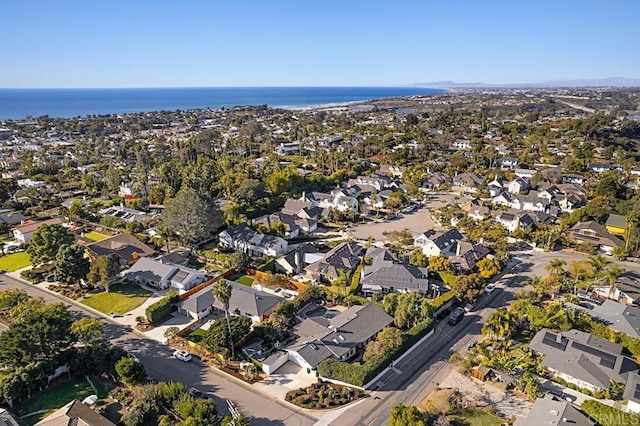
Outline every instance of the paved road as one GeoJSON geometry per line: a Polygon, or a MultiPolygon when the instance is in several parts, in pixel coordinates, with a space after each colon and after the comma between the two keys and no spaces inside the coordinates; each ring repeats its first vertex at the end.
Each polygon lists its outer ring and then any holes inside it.
{"type": "Polygon", "coordinates": [[[389,231],[399,231],[408,228],[413,235],[435,228],[439,228],[433,221],[431,217],[431,212],[440,208],[445,205],[452,203],[454,199],[464,199],[456,194],[431,194],[425,204],[415,211],[410,213],[401,213],[400,219],[390,220],[386,220],[382,222],[370,222],[354,226],[348,231],[349,235],[358,240],[367,240],[370,236],[375,241],[382,242],[387,240],[383,233],[389,231]]]}
{"type": "Polygon", "coordinates": [[[224,412],[227,404],[221,398],[233,400],[238,409],[250,417],[252,425],[313,425],[318,419],[277,399],[257,393],[248,385],[217,371],[195,359],[187,364],[174,359],[170,348],[146,337],[127,326],[121,326],[79,304],[35,286],[29,285],[8,276],[0,276],[0,290],[15,288],[23,289],[33,297],[43,297],[47,303],[63,302],[67,306],[74,317],[85,317],[100,318],[106,323],[105,332],[113,344],[120,345],[138,357],[144,364],[150,377],[158,380],[181,382],[188,386],[193,386],[214,395],[220,412],[224,412]]]}
{"type": "MultiPolygon", "coordinates": [[[[444,320],[438,325],[433,335],[380,378],[374,386],[377,390],[372,393],[371,397],[343,413],[332,423],[339,426],[358,425],[388,425],[390,409],[396,404],[420,405],[427,396],[450,371],[452,367],[448,362],[450,355],[457,351],[465,349],[469,342],[479,340],[483,323],[495,308],[508,304],[517,288],[498,284],[496,289],[491,295],[485,296],[479,301],[474,312],[470,313],[456,326],[451,326],[444,320]]],[[[505,275],[504,281],[508,281],[509,275],[505,275]]]]}

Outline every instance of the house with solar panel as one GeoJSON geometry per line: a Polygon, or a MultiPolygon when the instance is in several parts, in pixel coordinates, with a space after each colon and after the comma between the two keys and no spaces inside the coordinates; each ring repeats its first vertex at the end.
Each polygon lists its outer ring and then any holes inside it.
{"type": "Polygon", "coordinates": [[[622,354],[623,349],[622,345],[604,340],[590,334],[574,329],[563,332],[554,332],[548,329],[542,329],[534,337],[528,346],[543,356],[542,364],[551,375],[562,379],[579,387],[595,391],[609,389],[612,380],[619,383],[626,383],[629,374],[638,371],[638,365],[631,359],[622,354]]]}
{"type": "Polygon", "coordinates": [[[640,413],[640,375],[636,373],[629,373],[625,387],[623,395],[623,399],[627,401],[627,411],[634,413],[640,413]]]}

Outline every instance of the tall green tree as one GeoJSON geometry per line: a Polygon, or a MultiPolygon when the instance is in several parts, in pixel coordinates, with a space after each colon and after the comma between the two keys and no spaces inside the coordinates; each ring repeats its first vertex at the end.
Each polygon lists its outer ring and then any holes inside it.
{"type": "Polygon", "coordinates": [[[229,303],[232,293],[232,287],[227,283],[225,279],[220,279],[214,284],[213,289],[213,293],[214,299],[220,301],[223,306],[225,317],[227,323],[230,345],[231,356],[233,359],[235,354],[234,349],[234,341],[233,343],[231,328],[228,315],[229,303]]]}
{"type": "Polygon", "coordinates": [[[60,248],[56,257],[56,278],[57,280],[70,285],[78,283],[82,279],[86,277],[89,271],[90,263],[88,259],[84,256],[85,252],[84,248],[76,244],[71,245],[65,245],[60,248]]]}
{"type": "Polygon", "coordinates": [[[389,426],[427,426],[427,420],[424,413],[423,413],[414,406],[405,406],[400,403],[393,407],[390,413],[389,426]]]}
{"type": "Polygon", "coordinates": [[[108,293],[111,282],[117,277],[120,270],[120,266],[117,259],[111,256],[100,256],[91,263],[87,276],[88,281],[94,285],[100,284],[108,293]]]}
{"type": "Polygon", "coordinates": [[[599,278],[599,273],[611,263],[608,259],[601,255],[596,255],[598,256],[593,256],[589,257],[588,261],[594,272],[594,283],[596,283],[599,278]]]}
{"type": "Polygon", "coordinates": [[[545,267],[546,271],[553,275],[560,275],[564,273],[564,267],[567,263],[565,261],[557,258],[553,258],[545,267]]]}
{"type": "Polygon", "coordinates": [[[497,340],[508,339],[514,331],[515,325],[515,318],[512,313],[506,308],[499,308],[491,314],[484,324],[482,330],[483,335],[497,340]]]}
{"type": "Polygon", "coordinates": [[[81,318],[81,319],[74,321],[71,326],[71,331],[76,338],[81,342],[85,344],[90,344],[94,342],[101,341],[104,336],[104,324],[99,320],[91,318],[81,318]]]}
{"type": "Polygon", "coordinates": [[[615,264],[613,264],[607,269],[606,273],[605,273],[610,285],[609,293],[612,294],[614,289],[615,289],[616,282],[619,276],[623,274],[625,271],[624,269],[615,264]]]}
{"type": "Polygon", "coordinates": [[[195,244],[212,236],[213,232],[223,225],[222,217],[219,209],[216,204],[200,195],[197,191],[191,188],[186,188],[179,191],[173,199],[167,204],[165,209],[160,218],[160,226],[165,226],[185,244],[195,244]]]}
{"type": "Polygon", "coordinates": [[[126,385],[131,386],[142,382],[146,379],[147,375],[145,368],[142,363],[138,362],[132,356],[125,356],[115,363],[115,369],[121,381],[126,385]]]}
{"type": "Polygon", "coordinates": [[[44,224],[39,227],[33,233],[28,246],[27,251],[33,264],[40,264],[54,261],[61,247],[65,245],[71,245],[74,241],[73,235],[63,226],[59,224],[51,224],[53,225],[44,224]]]}

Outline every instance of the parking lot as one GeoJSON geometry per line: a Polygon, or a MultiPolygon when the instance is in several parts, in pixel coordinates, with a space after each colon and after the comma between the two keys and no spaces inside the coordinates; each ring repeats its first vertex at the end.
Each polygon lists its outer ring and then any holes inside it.
{"type": "Polygon", "coordinates": [[[371,222],[351,227],[348,231],[349,235],[358,240],[366,240],[370,237],[375,241],[382,242],[388,239],[382,234],[385,232],[402,230],[406,228],[414,235],[435,228],[441,228],[433,222],[430,211],[436,210],[447,204],[454,202],[457,196],[453,194],[436,194],[429,197],[421,207],[409,213],[399,213],[400,217],[398,219],[386,220],[379,222],[371,222]]]}

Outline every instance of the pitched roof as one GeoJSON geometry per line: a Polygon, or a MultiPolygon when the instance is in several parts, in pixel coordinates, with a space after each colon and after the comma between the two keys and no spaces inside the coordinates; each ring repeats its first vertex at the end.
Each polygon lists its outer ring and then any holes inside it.
{"type": "Polygon", "coordinates": [[[623,395],[624,399],[636,402],[636,403],[640,403],[640,375],[634,372],[630,372],[627,377],[627,379],[623,395]]]}
{"type": "Polygon", "coordinates": [[[21,225],[15,227],[14,229],[18,231],[24,235],[28,233],[33,232],[41,226],[43,225],[47,225],[62,224],[66,222],[60,218],[53,218],[48,220],[38,221],[28,221],[21,225]]]}
{"type": "Polygon", "coordinates": [[[13,211],[3,211],[1,212],[0,213],[0,222],[9,225],[13,225],[19,223],[26,220],[26,217],[21,213],[20,213],[13,211]]]}
{"type": "Polygon", "coordinates": [[[587,221],[585,222],[580,222],[574,225],[571,229],[571,236],[575,239],[586,241],[598,245],[604,245],[612,247],[623,246],[624,242],[619,238],[607,231],[605,227],[597,222],[593,221],[587,221]],[[595,235],[590,235],[591,232],[595,235]]]}
{"type": "MultiPolygon", "coordinates": [[[[226,284],[230,286],[232,290],[229,302],[229,312],[233,313],[237,310],[242,313],[247,313],[253,316],[260,316],[268,314],[279,304],[284,300],[280,297],[260,291],[233,281],[225,280],[226,284]]],[[[182,308],[191,312],[199,312],[210,306],[214,306],[218,309],[223,309],[222,303],[213,297],[213,289],[211,286],[205,288],[190,296],[180,303],[182,308]]]]}
{"type": "Polygon", "coordinates": [[[147,257],[142,257],[130,268],[124,272],[128,276],[134,276],[152,282],[158,282],[163,279],[170,279],[173,274],[178,270],[178,266],[171,264],[166,264],[147,257]]]}
{"type": "Polygon", "coordinates": [[[460,232],[455,229],[451,229],[446,231],[437,231],[432,229],[423,233],[424,236],[435,244],[441,250],[452,245],[457,241],[464,239],[460,232]]]}
{"type": "Polygon", "coordinates": [[[517,418],[513,426],[536,426],[545,425],[556,426],[566,424],[571,424],[577,426],[592,426],[593,423],[588,417],[578,410],[569,402],[551,397],[538,398],[535,402],[531,410],[526,418],[517,418]]]}
{"type": "Polygon", "coordinates": [[[626,305],[610,300],[605,300],[601,305],[597,305],[591,310],[586,310],[590,315],[595,317],[607,324],[611,328],[616,331],[621,332],[633,337],[640,338],[640,309],[632,306],[626,305]]]}
{"type": "Polygon", "coordinates": [[[355,243],[344,242],[333,248],[333,249],[326,253],[324,257],[318,261],[310,265],[305,269],[309,272],[316,273],[335,279],[339,277],[339,270],[353,270],[359,264],[360,260],[359,256],[361,252],[362,248],[359,244],[355,243]]]}
{"type": "Polygon", "coordinates": [[[631,360],[622,355],[622,346],[599,338],[590,334],[573,329],[566,332],[556,333],[546,329],[542,329],[534,337],[530,343],[530,348],[544,355],[543,365],[595,386],[606,389],[610,386],[610,378],[619,382],[625,382],[626,375],[629,371],[637,370],[638,366],[631,360]]]}
{"type": "Polygon", "coordinates": [[[393,264],[389,266],[382,266],[361,279],[360,284],[364,286],[376,286],[388,288],[426,292],[429,290],[429,284],[427,268],[420,268],[406,264],[393,264]]]}
{"type": "Polygon", "coordinates": [[[128,233],[122,233],[112,237],[88,245],[87,249],[91,250],[96,256],[104,256],[115,255],[123,259],[128,262],[135,260],[133,253],[137,253],[137,257],[144,257],[153,255],[155,250],[128,233]]]}
{"type": "Polygon", "coordinates": [[[295,351],[307,361],[313,368],[325,359],[334,356],[339,358],[353,348],[365,342],[391,323],[393,319],[383,310],[374,304],[369,305],[355,305],[328,321],[328,326],[324,326],[326,318],[318,317],[305,319],[295,331],[299,338],[289,348],[295,351]]]}
{"type": "Polygon", "coordinates": [[[616,214],[610,214],[607,219],[605,226],[609,226],[618,228],[622,229],[626,229],[627,225],[625,216],[616,214]]]}
{"type": "Polygon", "coordinates": [[[36,424],[39,426],[114,426],[116,425],[78,400],[76,399],[67,404],[36,424]]]}

